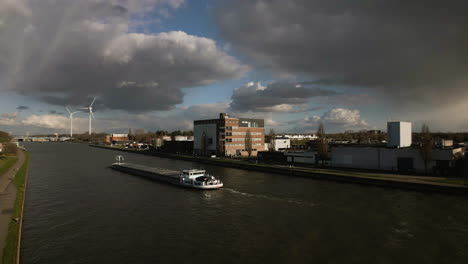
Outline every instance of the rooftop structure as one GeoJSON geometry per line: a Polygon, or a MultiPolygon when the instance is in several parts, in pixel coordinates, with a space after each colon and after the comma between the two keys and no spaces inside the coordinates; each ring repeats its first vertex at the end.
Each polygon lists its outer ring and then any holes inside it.
{"type": "Polygon", "coordinates": [[[290,139],[299,140],[303,140],[305,139],[310,140],[314,140],[318,138],[315,134],[281,134],[276,137],[285,137],[290,139]]]}
{"type": "Polygon", "coordinates": [[[411,122],[397,121],[391,121],[387,122],[387,138],[388,136],[387,145],[389,147],[394,147],[398,148],[407,147],[411,146],[412,142],[412,129],[411,122]]]}

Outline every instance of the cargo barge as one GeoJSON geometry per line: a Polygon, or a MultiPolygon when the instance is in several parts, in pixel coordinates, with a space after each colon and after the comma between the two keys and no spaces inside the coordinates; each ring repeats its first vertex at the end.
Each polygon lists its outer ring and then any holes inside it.
{"type": "Polygon", "coordinates": [[[180,186],[204,190],[217,189],[223,187],[222,181],[210,175],[206,175],[205,170],[192,169],[179,171],[136,164],[126,163],[119,163],[121,162],[110,165],[112,169],[131,174],[147,178],[153,180],[172,184],[180,186]]]}

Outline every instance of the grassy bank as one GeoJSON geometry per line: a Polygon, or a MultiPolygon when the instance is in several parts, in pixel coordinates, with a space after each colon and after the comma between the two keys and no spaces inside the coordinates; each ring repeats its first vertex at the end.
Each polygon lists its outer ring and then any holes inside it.
{"type": "Polygon", "coordinates": [[[2,262],[4,264],[12,264],[17,263],[17,254],[18,246],[20,235],[20,230],[22,221],[23,213],[23,206],[24,200],[26,179],[28,171],[29,163],[29,153],[25,151],[26,157],[25,161],[22,166],[18,171],[13,182],[16,186],[17,192],[12,220],[9,225],[8,233],[6,241],[6,245],[4,251],[2,262]]]}
{"type": "Polygon", "coordinates": [[[11,167],[16,163],[17,159],[17,157],[11,156],[0,156],[0,176],[2,175],[11,167]]]}

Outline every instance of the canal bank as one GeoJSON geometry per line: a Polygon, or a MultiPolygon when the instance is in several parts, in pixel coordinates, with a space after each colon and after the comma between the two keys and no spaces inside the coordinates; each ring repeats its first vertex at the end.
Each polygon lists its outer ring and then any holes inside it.
{"type": "Polygon", "coordinates": [[[357,184],[376,186],[388,188],[395,188],[418,191],[439,193],[468,196],[468,186],[461,184],[456,184],[444,183],[447,179],[443,178],[389,174],[383,173],[361,172],[333,169],[298,167],[293,167],[265,164],[253,164],[235,160],[214,158],[197,157],[171,154],[153,151],[147,151],[135,150],[111,147],[99,145],[90,145],[90,146],[99,148],[159,157],[189,161],[219,166],[255,171],[272,173],[285,175],[323,180],[357,184]]]}
{"type": "Polygon", "coordinates": [[[24,207],[24,201],[26,185],[29,160],[29,153],[20,149],[18,152],[18,160],[5,174],[1,176],[2,189],[0,189],[0,193],[2,200],[0,204],[0,263],[6,264],[19,263],[19,253],[21,237],[21,231],[23,219],[24,207]]]}

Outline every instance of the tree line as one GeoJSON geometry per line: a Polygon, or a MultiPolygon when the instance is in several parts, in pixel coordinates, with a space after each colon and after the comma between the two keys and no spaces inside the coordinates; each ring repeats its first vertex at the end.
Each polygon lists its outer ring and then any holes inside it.
{"type": "Polygon", "coordinates": [[[17,151],[17,145],[11,142],[12,138],[12,137],[9,133],[2,131],[0,131],[0,143],[2,146],[2,152],[0,152],[0,156],[5,155],[15,155],[17,151]]]}

